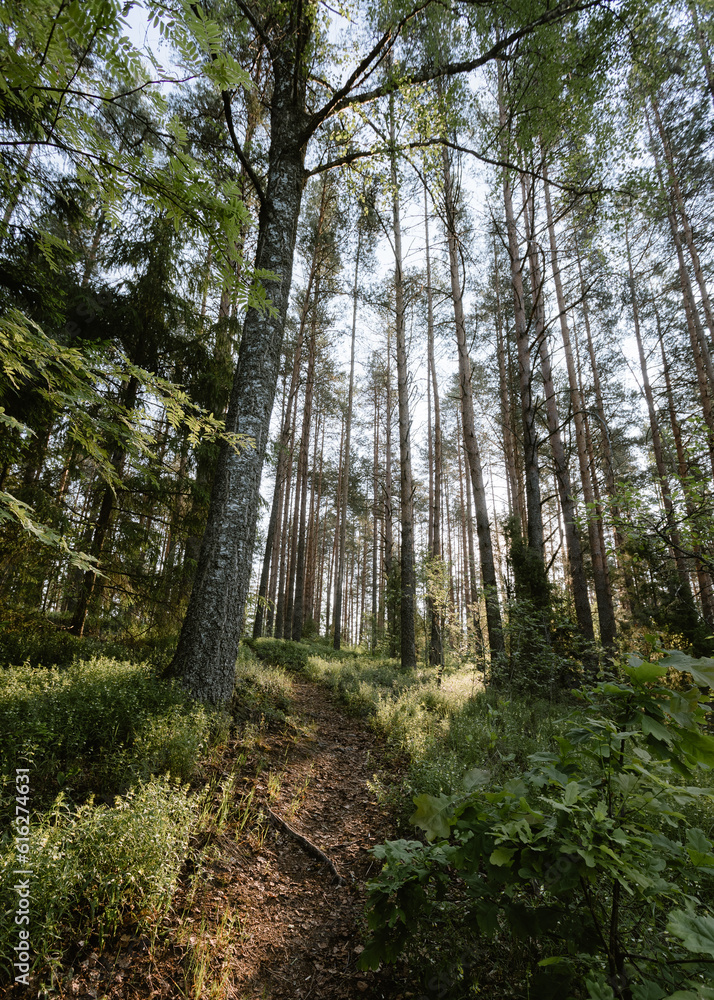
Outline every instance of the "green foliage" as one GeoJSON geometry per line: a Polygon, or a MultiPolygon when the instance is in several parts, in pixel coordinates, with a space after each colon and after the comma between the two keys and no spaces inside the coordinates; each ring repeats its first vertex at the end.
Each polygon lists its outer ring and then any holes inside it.
{"type": "Polygon", "coordinates": [[[169,773],[183,782],[190,778],[211,737],[211,727],[220,732],[222,720],[209,716],[205,708],[192,703],[178,686],[159,680],[152,666],[97,658],[86,662],[79,661],[64,669],[34,668],[28,665],[0,670],[0,771],[3,781],[2,816],[14,808],[8,783],[20,758],[28,759],[32,766],[32,807],[46,807],[61,789],[69,799],[77,801],[94,792],[110,796],[153,774],[169,773]]]}
{"type": "MultiPolygon", "coordinates": [[[[57,972],[69,929],[77,936],[91,935],[99,946],[125,922],[137,922],[148,929],[157,919],[157,912],[168,905],[185,853],[194,811],[185,790],[165,777],[139,784],[111,808],[89,802],[75,810],[69,808],[61,792],[48,813],[41,817],[33,816],[30,823],[29,842],[33,871],[31,886],[33,969],[45,974],[57,972]]],[[[12,887],[17,883],[15,843],[7,833],[0,844],[0,973],[9,982],[15,977],[11,964],[18,931],[14,921],[18,896],[12,887]]]]}
{"type": "Polygon", "coordinates": [[[517,601],[526,601],[531,603],[536,610],[547,610],[550,602],[551,588],[542,557],[538,556],[531,547],[527,545],[522,536],[519,522],[515,516],[510,516],[503,525],[504,532],[508,545],[509,556],[514,578],[517,601]]]}
{"type": "Polygon", "coordinates": [[[588,648],[561,595],[551,587],[549,603],[544,607],[538,607],[530,600],[525,598],[508,601],[505,607],[504,628],[506,655],[490,663],[489,682],[499,688],[548,697],[573,685],[581,677],[584,659],[595,660],[594,650],[588,648]]]}
{"type": "MultiPolygon", "coordinates": [[[[247,216],[237,184],[226,177],[217,190],[215,180],[208,177],[201,165],[186,152],[185,132],[171,113],[160,86],[152,84],[146,64],[125,33],[127,7],[116,0],[72,0],[59,6],[39,0],[21,6],[4,4],[0,10],[0,118],[14,129],[18,139],[12,146],[61,150],[86,189],[100,201],[106,216],[119,223],[123,197],[137,196],[166,214],[176,228],[202,229],[213,237],[220,230],[229,245],[239,242],[239,231],[247,216]],[[141,93],[144,123],[139,142],[116,142],[115,115],[122,110],[136,111],[131,99],[141,93]]],[[[223,54],[217,25],[205,17],[198,17],[191,4],[181,3],[171,17],[161,4],[151,4],[153,21],[171,43],[184,66],[195,76],[205,75],[215,84],[229,89],[247,84],[246,73],[235,60],[223,54]]],[[[50,232],[43,232],[43,252],[52,265],[66,244],[50,232]]],[[[3,160],[0,166],[0,186],[15,193],[17,164],[3,160]]],[[[251,274],[241,287],[241,299],[254,296],[257,305],[266,301],[261,289],[253,289],[251,274]]],[[[167,72],[154,61],[156,77],[164,80],[167,72]]]]}
{"type": "MultiPolygon", "coordinates": [[[[143,420],[140,412],[113,399],[114,386],[131,379],[165,409],[166,421],[171,428],[184,428],[188,444],[195,445],[204,438],[227,440],[236,450],[246,445],[246,437],[226,432],[222,422],[192,402],[180,387],[136,365],[110,345],[82,349],[63,346],[15,309],[10,309],[0,320],[0,398],[4,399],[9,391],[32,388],[36,405],[41,400],[66,416],[68,437],[90,458],[102,479],[115,491],[123,485],[113,458],[113,451],[119,449],[136,460],[151,459],[156,447],[155,435],[143,420]]],[[[0,490],[0,521],[14,521],[41,541],[67,554],[71,564],[83,569],[96,568],[96,559],[70,547],[63,535],[40,521],[30,507],[8,492],[0,490]]],[[[28,440],[35,436],[33,429],[4,414],[4,424],[12,423],[12,431],[28,440]]]]}
{"type": "MultiPolygon", "coordinates": [[[[641,624],[680,634],[696,655],[710,655],[714,650],[710,627],[701,616],[692,595],[683,588],[671,553],[675,543],[686,553],[710,552],[714,541],[714,522],[711,517],[710,478],[696,472],[684,477],[671,472],[670,497],[673,508],[672,516],[668,518],[661,507],[660,488],[656,483],[618,483],[616,495],[607,502],[608,511],[622,538],[633,571],[640,573],[642,578],[634,605],[634,617],[641,624]]],[[[695,427],[698,434],[703,435],[697,421],[690,419],[685,424],[695,427]]]]}
{"type": "Polygon", "coordinates": [[[265,637],[256,639],[243,639],[244,643],[252,650],[258,658],[273,666],[296,672],[303,672],[307,663],[310,647],[303,643],[265,637]]]}
{"type": "Polygon", "coordinates": [[[261,716],[278,720],[284,720],[291,706],[291,695],[292,685],[288,672],[281,666],[271,665],[267,659],[259,660],[255,654],[245,646],[241,646],[236,665],[235,687],[231,704],[231,716],[238,719],[261,716]]]}
{"type": "Polygon", "coordinates": [[[481,770],[466,776],[462,788],[451,795],[419,795],[412,820],[432,842],[400,841],[374,850],[386,864],[369,888],[371,939],[361,961],[368,968],[416,947],[455,919],[469,940],[511,949],[511,968],[521,967],[531,996],[663,998],[685,988],[701,998],[711,970],[709,959],[714,916],[704,905],[714,886],[714,849],[707,829],[714,818],[714,793],[700,782],[714,764],[714,738],[706,732],[709,694],[694,686],[682,692],[663,686],[662,679],[670,668],[687,667],[699,684],[714,681],[712,661],[684,661],[679,653],[653,663],[631,656],[620,678],[601,682],[580,695],[584,706],[565,720],[554,750],[531,753],[526,770],[499,785],[481,770]]]}
{"type": "MultiPolygon", "coordinates": [[[[0,671],[0,761],[3,831],[0,847],[0,982],[13,980],[12,950],[17,941],[16,847],[11,819],[15,813],[15,766],[29,766],[29,846],[32,859],[31,897],[33,982],[45,989],[60,982],[66,946],[85,938],[87,947],[101,949],[107,938],[133,927],[155,931],[172,896],[185,854],[191,827],[205,819],[206,796],[190,796],[184,782],[195,780],[208,750],[226,739],[230,720],[189,701],[182,689],[158,679],[156,666],[96,658],[89,662],[76,662],[63,670],[24,666],[0,671]]],[[[236,702],[240,702],[241,712],[284,720],[290,701],[291,682],[286,671],[258,661],[247,649],[242,649],[236,669],[236,702]]]]}
{"type": "Polygon", "coordinates": [[[33,615],[2,605],[0,609],[0,665],[27,663],[34,666],[43,663],[66,666],[77,656],[85,652],[89,657],[88,645],[55,622],[37,615],[33,615]]]}

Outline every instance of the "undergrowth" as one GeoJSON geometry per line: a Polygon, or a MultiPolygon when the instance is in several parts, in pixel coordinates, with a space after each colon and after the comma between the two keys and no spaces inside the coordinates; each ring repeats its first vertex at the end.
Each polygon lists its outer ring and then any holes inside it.
{"type": "MultiPolygon", "coordinates": [[[[66,667],[17,666],[0,669],[0,815],[3,833],[0,842],[0,983],[11,983],[18,971],[13,966],[14,947],[18,944],[17,837],[27,837],[30,876],[31,985],[45,991],[60,985],[68,955],[78,944],[100,950],[121,932],[156,932],[171,902],[187,852],[191,832],[221,827],[229,810],[241,812],[240,829],[249,821],[250,801],[232,800],[237,774],[205,780],[215,774],[230,732],[242,728],[239,744],[250,749],[253,733],[270,724],[284,724],[290,708],[290,678],[283,669],[258,662],[249,650],[242,650],[236,666],[236,687],[231,716],[192,702],[176,683],[159,678],[159,666],[100,657],[75,660],[66,667]],[[16,813],[17,796],[27,786],[16,784],[16,768],[26,768],[30,799],[20,796],[30,814],[28,822],[16,813]]],[[[247,758],[241,753],[232,765],[239,769],[247,758]]]]}
{"type": "Polygon", "coordinates": [[[591,689],[579,678],[574,692],[541,686],[550,697],[540,698],[517,687],[484,689],[481,675],[470,666],[404,671],[398,662],[356,654],[335,659],[324,648],[262,640],[264,658],[329,687],[350,713],[368,718],[408,763],[401,789],[378,788],[397,805],[410,840],[393,841],[374,851],[386,866],[370,884],[372,937],[363,956],[367,966],[404,957],[430,995],[455,1000],[483,994],[513,998],[562,996],[606,1000],[710,1000],[709,974],[714,956],[714,917],[707,905],[712,890],[714,807],[709,766],[714,763],[714,740],[706,734],[708,703],[691,684],[710,685],[710,666],[673,652],[660,668],[655,660],[663,655],[659,638],[649,636],[655,664],[633,657],[621,673],[591,689]],[[426,831],[433,844],[415,838],[415,825],[426,831]],[[656,684],[668,672],[669,688],[656,684]]]}
{"type": "Polygon", "coordinates": [[[330,688],[350,714],[370,719],[373,725],[387,736],[393,752],[407,756],[408,769],[400,788],[382,788],[383,795],[396,804],[403,819],[412,811],[411,800],[416,792],[449,793],[460,787],[463,774],[474,767],[487,767],[498,781],[523,768],[529,755],[552,741],[556,734],[555,719],[562,714],[562,702],[552,698],[525,697],[484,688],[482,674],[471,664],[453,664],[441,672],[436,666],[404,671],[398,659],[381,659],[346,649],[336,654],[323,646],[261,638],[249,644],[266,663],[278,664],[330,688]]]}

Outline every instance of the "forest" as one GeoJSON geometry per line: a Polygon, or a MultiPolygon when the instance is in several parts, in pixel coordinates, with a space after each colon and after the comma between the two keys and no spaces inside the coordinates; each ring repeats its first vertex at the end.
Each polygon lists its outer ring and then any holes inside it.
{"type": "Polygon", "coordinates": [[[714,996],[714,736],[710,690],[714,684],[714,7],[711,0],[349,0],[0,0],[0,980],[12,996],[256,998],[561,997],[565,1000],[712,1000],[714,996]]]}

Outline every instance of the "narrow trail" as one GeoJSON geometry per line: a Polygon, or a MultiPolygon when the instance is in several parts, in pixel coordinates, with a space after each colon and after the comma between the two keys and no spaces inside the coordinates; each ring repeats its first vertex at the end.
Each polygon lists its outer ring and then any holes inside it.
{"type": "Polygon", "coordinates": [[[238,741],[226,747],[221,762],[214,762],[214,773],[224,785],[232,771],[237,779],[229,794],[233,811],[222,829],[194,835],[185,872],[168,921],[154,940],[128,933],[104,952],[81,949],[58,995],[96,1000],[146,1000],[150,998],[209,1000],[409,1000],[420,992],[405,968],[388,967],[376,973],[356,969],[364,923],[365,882],[378,868],[368,849],[395,834],[393,820],[368,786],[375,773],[382,773],[386,781],[394,781],[399,771],[377,735],[365,724],[346,715],[323,687],[294,677],[291,716],[300,718],[299,729],[282,726],[258,727],[248,749],[238,741]],[[307,853],[297,840],[269,820],[266,806],[330,858],[345,883],[336,884],[328,868],[307,853]],[[240,810],[252,793],[250,814],[240,810]]]}
{"type": "MultiPolygon", "coordinates": [[[[313,731],[295,744],[283,767],[279,793],[270,802],[271,809],[329,856],[346,885],[336,885],[326,866],[311,858],[291,836],[271,828],[257,855],[236,859],[232,874],[241,874],[235,886],[236,903],[242,914],[244,940],[236,957],[235,986],[242,1000],[261,996],[282,1000],[302,998],[402,997],[415,995],[390,976],[359,972],[356,968],[366,880],[378,864],[367,850],[395,832],[392,823],[367,786],[371,778],[384,765],[384,751],[374,733],[339,710],[323,688],[298,680],[294,684],[294,708],[313,731]]],[[[256,792],[266,797],[269,791],[264,782],[257,782],[256,792]]]]}

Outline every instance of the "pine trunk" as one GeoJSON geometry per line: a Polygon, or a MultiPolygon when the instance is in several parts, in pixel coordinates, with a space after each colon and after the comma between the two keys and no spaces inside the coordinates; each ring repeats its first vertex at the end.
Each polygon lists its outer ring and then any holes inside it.
{"type": "Polygon", "coordinates": [[[453,194],[450,166],[445,146],[442,153],[443,159],[444,192],[446,213],[446,224],[455,330],[459,361],[459,376],[461,411],[465,451],[467,458],[476,513],[476,522],[480,556],[481,574],[484,592],[489,643],[492,656],[501,653],[504,646],[498,591],[487,504],[480,453],[475,428],[471,367],[466,341],[466,334],[462,292],[460,280],[453,194]]]}
{"type": "Polygon", "coordinates": [[[566,550],[571,580],[576,617],[580,630],[587,640],[594,641],[594,632],[586,579],[584,570],[580,540],[576,525],[575,503],[570,474],[560,431],[560,423],[546,332],[543,280],[539,260],[540,249],[534,239],[534,220],[530,220],[529,201],[525,189],[525,182],[522,178],[526,225],[535,326],[535,334],[540,356],[550,443],[554,463],[555,475],[565,531],[566,550]]]}
{"type": "Polygon", "coordinates": [[[340,530],[339,552],[335,585],[334,624],[333,648],[339,651],[341,644],[342,616],[346,536],[346,517],[349,495],[350,461],[351,435],[354,383],[355,349],[358,302],[358,287],[362,232],[361,226],[358,230],[358,237],[353,288],[353,309],[350,356],[350,371],[346,423],[344,459],[341,471],[341,490],[343,515],[340,530]]]}
{"type": "MultiPolygon", "coordinates": [[[[585,421],[584,406],[580,391],[573,353],[560,271],[555,230],[547,171],[544,164],[544,186],[546,211],[551,253],[551,263],[560,320],[560,326],[568,374],[571,405],[575,430],[575,436],[584,502],[591,513],[593,508],[594,500],[588,464],[587,446],[585,436],[585,421]]],[[[601,546],[599,525],[589,512],[587,523],[599,624],[600,638],[603,645],[610,645],[615,641],[616,623],[608,585],[606,556],[601,546]]],[[[590,615],[590,628],[592,631],[592,619],[590,615]]]]}
{"type": "MultiPolygon", "coordinates": [[[[414,556],[413,489],[411,454],[408,371],[406,344],[406,324],[402,260],[400,212],[396,162],[396,152],[391,153],[391,174],[393,197],[392,202],[395,264],[395,318],[400,458],[400,524],[401,528],[400,635],[401,666],[405,669],[416,668],[415,623],[416,583],[414,556]]],[[[390,102],[390,141],[395,142],[393,97],[390,102]]]]}

